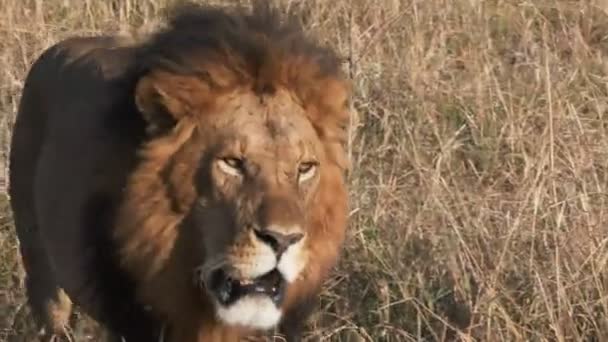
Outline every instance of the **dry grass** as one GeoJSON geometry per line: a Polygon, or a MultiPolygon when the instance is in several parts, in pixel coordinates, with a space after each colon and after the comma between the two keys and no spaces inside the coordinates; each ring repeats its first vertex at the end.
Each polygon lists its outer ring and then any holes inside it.
{"type": "MultiPolygon", "coordinates": [[[[346,0],[279,1],[292,6],[305,6],[309,15],[306,25],[350,60],[345,66],[355,82],[359,119],[353,123],[352,221],[347,248],[338,270],[326,286],[319,312],[310,323],[309,336],[334,341],[600,341],[608,339],[608,64],[608,1],[346,0]]],[[[0,0],[0,135],[2,171],[6,169],[6,147],[25,71],[41,50],[65,36],[128,28],[154,18],[168,1],[138,0],[111,1],[49,0],[0,0]]],[[[0,337],[23,323],[12,318],[24,299],[18,283],[18,256],[7,207],[3,200],[0,239],[0,337]]]]}

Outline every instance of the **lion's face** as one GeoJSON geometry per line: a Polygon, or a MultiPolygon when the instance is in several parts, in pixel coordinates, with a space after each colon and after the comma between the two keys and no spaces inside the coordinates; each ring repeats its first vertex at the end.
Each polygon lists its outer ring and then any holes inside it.
{"type": "MultiPolygon", "coordinates": [[[[228,323],[264,327],[273,326],[281,316],[280,307],[287,289],[298,277],[306,267],[309,256],[307,250],[308,242],[307,213],[319,184],[320,173],[324,160],[322,145],[304,111],[285,90],[270,95],[259,96],[249,92],[231,95],[217,106],[217,111],[199,127],[198,136],[206,141],[201,146],[207,146],[196,163],[190,167],[199,169],[194,176],[196,198],[187,229],[195,231],[190,249],[200,251],[195,269],[195,283],[215,304],[219,318],[228,323]]],[[[199,140],[195,139],[190,144],[197,144],[199,140]]]]}
{"type": "MultiPolygon", "coordinates": [[[[339,70],[338,58],[308,43],[298,43],[293,36],[271,26],[266,34],[259,32],[257,23],[247,37],[226,45],[222,40],[236,37],[231,29],[212,39],[203,34],[205,30],[186,30],[192,39],[175,37],[176,46],[162,36],[144,52],[151,55],[134,89],[135,104],[146,122],[149,136],[140,150],[140,162],[130,177],[115,233],[122,264],[137,282],[138,296],[156,312],[170,320],[173,325],[205,330],[212,324],[230,329],[236,326],[264,330],[277,325],[282,317],[298,311],[300,305],[315,296],[337,260],[347,224],[347,193],[343,175],[349,165],[344,148],[347,139],[349,86],[339,70]]],[[[222,21],[217,24],[231,25],[232,21],[222,21]]]]}

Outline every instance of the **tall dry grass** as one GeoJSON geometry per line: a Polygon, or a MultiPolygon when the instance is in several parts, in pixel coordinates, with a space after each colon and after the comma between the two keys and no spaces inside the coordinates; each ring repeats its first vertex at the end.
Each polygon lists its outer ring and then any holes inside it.
{"type": "MultiPolygon", "coordinates": [[[[335,47],[346,58],[345,68],[355,84],[354,105],[360,115],[353,122],[351,192],[351,227],[343,259],[333,278],[328,281],[318,311],[307,330],[310,338],[337,341],[608,341],[608,31],[608,1],[349,0],[279,0],[280,4],[305,8],[306,24],[319,38],[335,47]]],[[[0,0],[0,111],[1,171],[6,169],[7,143],[25,72],[42,49],[69,35],[126,30],[157,17],[169,1],[139,0],[108,1],[72,0],[0,0]]],[[[0,236],[0,317],[4,317],[4,335],[22,329],[24,316],[14,317],[24,298],[18,282],[18,257],[8,209],[4,206],[0,236]]]]}

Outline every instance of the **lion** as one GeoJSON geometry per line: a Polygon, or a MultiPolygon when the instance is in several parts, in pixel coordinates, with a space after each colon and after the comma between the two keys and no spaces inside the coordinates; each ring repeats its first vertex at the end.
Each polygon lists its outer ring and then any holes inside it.
{"type": "Polygon", "coordinates": [[[277,333],[289,341],[299,341],[324,284],[339,259],[348,223],[347,174],[350,168],[347,152],[352,85],[342,71],[339,55],[306,35],[297,17],[260,2],[249,7],[237,6],[229,8],[187,4],[175,7],[167,24],[139,41],[112,35],[68,38],[50,47],[37,58],[27,74],[12,137],[10,155],[10,195],[24,268],[28,301],[41,330],[58,337],[68,330],[73,305],[103,325],[116,340],[189,342],[234,341],[277,333]]]}

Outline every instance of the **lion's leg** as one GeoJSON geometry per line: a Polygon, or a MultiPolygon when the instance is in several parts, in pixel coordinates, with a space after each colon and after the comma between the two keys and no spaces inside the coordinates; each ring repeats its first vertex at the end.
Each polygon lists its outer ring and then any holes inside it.
{"type": "Polygon", "coordinates": [[[25,284],[29,306],[39,328],[44,328],[50,333],[60,333],[64,331],[71,313],[71,301],[58,287],[47,249],[40,234],[33,188],[37,168],[46,128],[44,118],[46,114],[39,106],[39,102],[34,98],[35,94],[28,85],[24,90],[20,107],[15,123],[11,144],[9,183],[9,193],[15,228],[18,239],[22,263],[25,273],[25,284]]]}
{"type": "Polygon", "coordinates": [[[65,337],[69,336],[69,322],[72,310],[72,302],[65,292],[57,286],[54,274],[46,251],[37,230],[35,229],[19,229],[20,248],[23,264],[25,271],[25,286],[28,299],[28,303],[41,334],[42,340],[57,340],[56,337],[65,337]]]}
{"type": "Polygon", "coordinates": [[[114,317],[106,316],[102,318],[106,332],[106,342],[158,342],[161,330],[161,326],[158,321],[142,308],[135,304],[131,303],[131,305],[124,306],[116,305],[107,308],[105,312],[114,313],[114,317]]]}
{"type": "Polygon", "coordinates": [[[46,300],[44,307],[44,320],[43,341],[59,341],[60,338],[65,338],[73,340],[70,327],[70,318],[72,311],[72,302],[62,289],[57,289],[57,290],[53,297],[46,300]]]}

